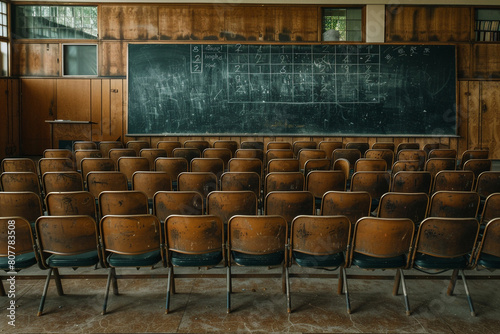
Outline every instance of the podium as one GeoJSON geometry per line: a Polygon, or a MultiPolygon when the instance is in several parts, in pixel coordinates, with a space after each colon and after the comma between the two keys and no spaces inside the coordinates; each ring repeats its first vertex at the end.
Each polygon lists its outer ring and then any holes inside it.
{"type": "Polygon", "coordinates": [[[50,134],[51,148],[59,148],[59,141],[71,141],[71,142],[79,140],[92,141],[92,124],[98,124],[91,121],[82,121],[60,120],[46,120],[45,122],[50,124],[50,134]]]}

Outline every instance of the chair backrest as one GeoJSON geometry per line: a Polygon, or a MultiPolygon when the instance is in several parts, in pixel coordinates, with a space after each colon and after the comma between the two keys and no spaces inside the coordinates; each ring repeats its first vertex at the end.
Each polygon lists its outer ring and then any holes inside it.
{"type": "MultiPolygon", "coordinates": [[[[36,244],[33,235],[33,231],[29,222],[24,218],[17,216],[12,216],[8,217],[0,217],[0,257],[7,258],[14,252],[16,257],[28,253],[33,253],[34,257],[34,261],[31,263],[26,263],[23,267],[31,266],[38,258],[38,254],[36,251],[36,244]],[[12,244],[12,232],[9,231],[15,231],[15,245],[12,244]]],[[[19,261],[14,262],[15,269],[21,269],[19,261]]],[[[1,267],[2,270],[11,271],[9,267],[1,267]]]]}
{"type": "Polygon", "coordinates": [[[132,176],[135,172],[140,171],[149,171],[150,167],[148,159],[143,157],[129,157],[125,156],[127,157],[122,157],[118,159],[117,167],[118,171],[124,173],[127,177],[128,182],[132,182],[132,176]]]}
{"type": "Polygon", "coordinates": [[[271,150],[266,151],[265,157],[265,161],[266,165],[272,159],[294,158],[292,149],[269,149],[271,150]]]}
{"type": "Polygon", "coordinates": [[[427,157],[428,159],[433,158],[451,158],[456,159],[457,157],[457,151],[454,149],[434,149],[429,152],[428,153],[427,157]]]}
{"type": "Polygon", "coordinates": [[[362,157],[363,156],[364,156],[366,151],[370,148],[370,147],[369,143],[365,142],[347,142],[345,146],[346,149],[356,149],[360,151],[362,157]]]}
{"type": "Polygon", "coordinates": [[[492,170],[491,169],[492,162],[491,159],[470,159],[465,162],[463,166],[463,170],[469,170],[473,172],[476,178],[483,172],[492,170]]]}
{"type": "Polygon", "coordinates": [[[156,145],[156,148],[165,150],[167,152],[167,156],[169,157],[173,156],[173,149],[182,147],[182,144],[178,141],[158,141],[156,145]]]}
{"type": "Polygon", "coordinates": [[[175,157],[180,158],[184,158],[188,161],[188,165],[192,159],[195,158],[200,158],[201,156],[201,152],[199,149],[192,147],[183,147],[181,148],[174,148],[172,152],[172,156],[175,157]]]}
{"type": "Polygon", "coordinates": [[[387,171],[361,171],[353,174],[351,180],[351,191],[366,191],[370,193],[372,200],[376,199],[380,199],[382,195],[390,190],[391,182],[391,174],[387,171]]]}
{"type": "Polygon", "coordinates": [[[98,204],[100,217],[103,217],[107,215],[124,215],[145,214],[149,214],[148,199],[146,194],[140,191],[130,190],[125,191],[104,191],[100,193],[98,198],[99,206],[98,204]]]}
{"type": "Polygon", "coordinates": [[[415,226],[411,220],[406,218],[390,218],[368,217],[363,217],[356,222],[353,235],[350,260],[358,253],[364,255],[381,259],[386,258],[394,258],[400,256],[405,256],[406,265],[403,267],[408,267],[410,263],[411,255],[410,253],[413,245],[415,226]]]}
{"type": "Polygon", "coordinates": [[[462,169],[466,161],[470,160],[471,159],[488,159],[489,154],[489,150],[487,149],[473,149],[469,150],[466,150],[462,153],[461,158],[460,165],[460,169],[462,169]]]}
{"type": "Polygon", "coordinates": [[[338,159],[343,158],[349,161],[349,165],[353,168],[355,164],[356,161],[361,158],[361,152],[357,149],[337,149],[333,151],[331,160],[334,162],[338,159]]]}
{"type": "Polygon", "coordinates": [[[109,150],[113,148],[122,148],[124,147],[122,142],[120,141],[101,141],[100,143],[99,141],[98,147],[101,152],[103,157],[108,157],[109,155],[109,150]]]}
{"type": "Polygon", "coordinates": [[[33,172],[3,172],[0,176],[0,187],[3,191],[10,192],[27,191],[37,193],[40,197],[41,193],[39,179],[37,174],[33,172]]]}
{"type": "Polygon", "coordinates": [[[72,192],[53,192],[48,194],[45,199],[47,208],[48,215],[53,216],[80,215],[86,215],[90,216],[94,219],[96,219],[96,205],[94,196],[90,192],[84,191],[76,191],[72,192]]]}
{"type": "Polygon", "coordinates": [[[335,160],[332,165],[332,170],[340,170],[343,172],[346,179],[346,180],[350,180],[351,175],[351,171],[350,164],[348,160],[344,158],[340,158],[336,160],[335,160]]]}
{"type": "Polygon", "coordinates": [[[224,165],[224,161],[220,158],[212,158],[205,157],[201,158],[192,158],[190,165],[190,172],[210,172],[214,174],[219,178],[225,170],[224,165]]]}
{"type": "Polygon", "coordinates": [[[76,171],[76,166],[72,159],[66,158],[41,158],[38,162],[39,171],[39,175],[43,177],[43,174],[47,172],[64,171],[76,171]]]}
{"type": "Polygon", "coordinates": [[[138,155],[136,151],[134,149],[130,148],[113,148],[109,150],[108,157],[112,159],[117,166],[118,162],[118,159],[122,157],[135,157],[138,155]]]}
{"type": "Polygon", "coordinates": [[[235,153],[234,157],[237,158],[256,158],[262,161],[263,163],[264,159],[264,153],[262,149],[253,149],[247,148],[249,149],[239,148],[235,153]]]}
{"type": "Polygon", "coordinates": [[[302,172],[273,172],[267,174],[265,178],[264,192],[264,196],[273,191],[300,191],[304,190],[305,182],[305,178],[302,172]]]}
{"type": "Polygon", "coordinates": [[[428,194],[430,194],[432,183],[432,178],[430,172],[426,171],[400,171],[394,174],[392,182],[392,192],[414,193],[418,193],[422,192],[428,194]]]}
{"type": "Polygon", "coordinates": [[[317,147],[317,143],[313,141],[294,141],[292,144],[292,148],[295,157],[298,157],[299,151],[303,149],[316,149],[317,147]]]}
{"type": "Polygon", "coordinates": [[[37,173],[37,169],[35,163],[32,159],[28,158],[4,158],[1,163],[1,171],[4,172],[30,172],[37,173]]]}
{"type": "Polygon", "coordinates": [[[132,179],[132,189],[135,190],[140,191],[146,194],[149,200],[153,199],[155,193],[159,191],[172,191],[172,183],[170,177],[167,172],[157,171],[138,171],[133,174],[132,179]]]}
{"type": "Polygon", "coordinates": [[[475,177],[473,172],[469,170],[443,170],[436,173],[433,184],[433,192],[440,191],[473,191],[474,181],[475,177]]]}
{"type": "Polygon", "coordinates": [[[478,250],[475,263],[477,264],[484,254],[500,258],[500,217],[492,220],[487,224],[483,233],[483,237],[478,250]]]}
{"type": "Polygon", "coordinates": [[[254,172],[261,176],[262,176],[263,170],[262,160],[255,158],[234,158],[229,161],[228,172],[254,172]]]}
{"type": "Polygon", "coordinates": [[[478,177],[477,177],[475,190],[476,190],[482,199],[486,198],[493,193],[500,192],[500,171],[487,171],[480,173],[478,177]]]}
{"type": "Polygon", "coordinates": [[[228,249],[228,256],[233,251],[254,255],[262,255],[280,252],[285,252],[285,246],[287,241],[288,231],[288,225],[283,217],[275,215],[266,215],[250,216],[238,215],[232,217],[228,224],[228,237],[227,241],[228,249]]]}
{"type": "Polygon", "coordinates": [[[423,169],[430,172],[433,179],[438,172],[442,170],[455,170],[456,160],[457,159],[449,158],[432,158],[427,160],[423,169]]]}
{"type": "Polygon", "coordinates": [[[179,174],[183,172],[187,172],[189,170],[189,166],[188,162],[185,158],[181,157],[169,157],[165,158],[161,157],[155,160],[155,171],[163,171],[168,173],[172,181],[176,183],[179,174]]]}
{"type": "Polygon", "coordinates": [[[93,217],[80,215],[81,216],[43,216],[38,218],[36,222],[36,230],[37,238],[40,249],[40,256],[42,264],[45,268],[49,267],[47,259],[51,254],[60,255],[76,255],[94,251],[98,252],[98,236],[97,225],[93,217]]]}
{"type": "Polygon", "coordinates": [[[386,161],[387,170],[388,169],[392,168],[394,161],[394,151],[389,149],[372,149],[374,148],[367,150],[365,153],[365,158],[370,159],[382,159],[386,161]]]}
{"type": "Polygon", "coordinates": [[[298,156],[297,157],[299,161],[299,166],[301,170],[303,170],[306,162],[307,161],[311,159],[326,159],[327,157],[326,152],[322,150],[318,149],[304,148],[298,152],[298,156]]]}
{"type": "Polygon", "coordinates": [[[75,141],[73,144],[73,151],[75,152],[78,150],[93,150],[98,149],[98,146],[96,142],[90,141],[75,141]]]}
{"type": "Polygon", "coordinates": [[[124,191],[128,189],[128,184],[127,177],[123,173],[116,171],[97,171],[93,172],[89,172],[87,175],[87,189],[97,200],[101,191],[124,191]]]}
{"type": "Polygon", "coordinates": [[[126,147],[135,150],[137,156],[139,156],[141,150],[146,148],[150,148],[150,145],[148,141],[132,140],[133,141],[129,141],[126,143],[126,147]]]}
{"type": "Polygon", "coordinates": [[[426,218],[429,202],[429,196],[425,193],[408,193],[388,192],[381,197],[378,209],[377,217],[386,218],[409,218],[417,225],[426,218]]]}
{"type": "Polygon", "coordinates": [[[418,160],[419,162],[419,169],[421,170],[424,168],[427,158],[426,154],[424,150],[414,149],[404,149],[397,152],[397,160],[418,160]]]}
{"type": "Polygon", "coordinates": [[[167,151],[163,149],[155,148],[145,148],[140,150],[139,155],[140,157],[144,157],[147,158],[150,164],[150,170],[154,170],[155,168],[155,160],[160,157],[167,157],[167,151]]]}
{"type": "Polygon", "coordinates": [[[419,150],[420,148],[420,144],[418,143],[401,143],[397,145],[396,154],[400,152],[402,150],[419,150]]]}
{"type": "MultiPolygon", "coordinates": [[[[466,255],[471,254],[475,246],[478,237],[479,229],[479,224],[475,218],[458,218],[428,217],[420,225],[416,239],[414,255],[423,254],[441,258],[454,258],[466,255]]],[[[470,261],[472,263],[472,256],[470,261]]]]}
{"type": "Polygon", "coordinates": [[[387,149],[393,152],[394,153],[395,148],[395,144],[392,142],[376,142],[372,144],[371,149],[376,150],[378,150],[383,149],[383,150],[387,149]]]}
{"type": "Polygon", "coordinates": [[[347,252],[347,248],[350,242],[351,226],[349,219],[344,216],[320,216],[302,215],[297,217],[292,221],[290,233],[290,254],[289,258],[292,259],[294,251],[310,255],[323,256],[347,252]]]}
{"type": "Polygon", "coordinates": [[[420,160],[398,160],[400,161],[395,161],[393,165],[392,164],[391,172],[394,176],[397,172],[402,171],[422,171],[423,169],[423,165],[421,169],[420,160]]]}
{"type": "Polygon", "coordinates": [[[100,233],[102,241],[104,255],[103,259],[106,265],[107,259],[107,254],[112,253],[127,255],[138,255],[148,253],[156,250],[161,251],[163,238],[158,217],[149,215],[109,215],[101,219],[100,226],[100,233]]]}
{"type": "Polygon", "coordinates": [[[279,159],[273,159],[268,162],[267,167],[267,173],[276,172],[299,172],[300,168],[299,167],[299,160],[298,160],[294,158],[283,158],[279,159]]]}
{"type": "Polygon", "coordinates": [[[187,140],[183,143],[183,147],[186,148],[195,148],[202,152],[206,149],[211,147],[210,143],[208,141],[204,140],[187,140]]]}
{"type": "Polygon", "coordinates": [[[81,173],[74,171],[68,171],[66,172],[47,172],[43,174],[42,181],[43,187],[45,194],[52,192],[77,191],[83,191],[84,189],[83,179],[81,173]]]}
{"type": "Polygon", "coordinates": [[[386,171],[387,169],[387,163],[384,159],[372,158],[361,158],[356,161],[356,162],[354,166],[354,172],[363,171],[386,171]]]}
{"type": "Polygon", "coordinates": [[[331,165],[331,161],[329,159],[325,158],[326,159],[311,159],[306,161],[304,167],[304,175],[307,176],[309,172],[319,170],[324,170],[322,171],[330,170],[331,165]]]}
{"type": "Polygon", "coordinates": [[[77,170],[82,170],[82,166],[81,165],[82,159],[87,158],[102,158],[102,154],[100,150],[96,149],[81,149],[75,151],[75,161],[77,170]]]}
{"type": "Polygon", "coordinates": [[[256,195],[257,199],[260,199],[261,185],[261,178],[257,173],[253,172],[227,172],[222,174],[220,182],[220,189],[223,191],[252,191],[256,195]]]}
{"type": "Polygon", "coordinates": [[[81,162],[81,167],[82,177],[86,180],[88,172],[99,171],[116,171],[116,166],[112,159],[108,158],[83,158],[81,162]]]}
{"type": "Polygon", "coordinates": [[[67,149],[45,149],[42,156],[44,158],[67,158],[73,160],[73,154],[71,150],[67,149]]]}
{"type": "Polygon", "coordinates": [[[318,144],[318,149],[325,151],[327,158],[331,160],[333,151],[336,149],[340,149],[344,146],[343,145],[341,141],[320,141],[318,144]]]}
{"type": "Polygon", "coordinates": [[[291,143],[282,141],[271,141],[267,143],[266,148],[266,152],[272,149],[279,149],[292,150],[292,155],[293,153],[293,146],[291,143]]]}
{"type": "Polygon", "coordinates": [[[235,153],[238,148],[238,142],[237,142],[233,140],[216,140],[215,142],[214,140],[213,147],[216,148],[226,148],[230,150],[233,157],[235,156],[235,153]]]}
{"type": "Polygon", "coordinates": [[[500,192],[496,193],[494,193],[488,196],[485,201],[482,213],[481,214],[481,224],[485,224],[494,219],[500,217],[500,192]]]}
{"type": "Polygon", "coordinates": [[[223,166],[225,170],[226,169],[228,168],[228,164],[229,160],[233,157],[231,150],[228,148],[206,148],[202,153],[202,157],[205,158],[218,158],[222,160],[224,164],[223,166]]]}
{"type": "Polygon", "coordinates": [[[38,194],[31,192],[0,192],[0,217],[10,217],[14,216],[23,217],[31,223],[35,222],[37,218],[43,215],[42,205],[41,200],[38,194]]]}
{"type": "Polygon", "coordinates": [[[176,214],[181,215],[199,215],[203,214],[203,199],[201,194],[196,191],[159,191],[154,196],[153,203],[154,213],[162,223],[170,215],[176,214]]]}
{"type": "Polygon", "coordinates": [[[218,180],[217,176],[213,173],[209,172],[185,172],[179,174],[177,182],[178,190],[181,191],[197,191],[203,196],[204,200],[210,192],[218,190],[218,180]]]}
{"type": "Polygon", "coordinates": [[[346,191],[346,180],[343,172],[339,170],[315,170],[308,173],[306,179],[306,190],[312,192],[315,198],[322,198],[325,193],[329,191],[346,191]]]}
{"type": "Polygon", "coordinates": [[[370,216],[371,208],[371,203],[372,201],[369,193],[365,191],[358,192],[334,191],[330,191],[325,193],[322,200],[321,211],[321,216],[342,215],[347,217],[353,225],[361,218],[366,216],[370,216]]]}
{"type": "Polygon", "coordinates": [[[438,191],[432,195],[429,208],[428,217],[438,217],[461,218],[476,218],[480,201],[479,195],[475,192],[459,191],[438,191]]]}
{"type": "Polygon", "coordinates": [[[279,215],[285,218],[289,225],[295,217],[301,215],[315,215],[315,200],[313,194],[308,191],[272,191],[265,196],[264,211],[265,215],[279,215]]]}
{"type": "Polygon", "coordinates": [[[253,191],[214,191],[207,196],[207,214],[216,216],[220,218],[224,224],[227,224],[230,218],[235,215],[257,215],[258,205],[257,197],[253,191]]]}
{"type": "Polygon", "coordinates": [[[240,148],[243,149],[255,149],[264,150],[264,143],[261,141],[250,141],[246,140],[248,141],[242,141],[240,145],[240,148]]]}
{"type": "Polygon", "coordinates": [[[222,222],[219,217],[212,215],[170,215],[165,222],[165,239],[167,254],[167,259],[171,251],[183,254],[204,254],[219,251],[223,253],[224,235],[224,230],[222,222]]]}
{"type": "Polygon", "coordinates": [[[424,145],[423,149],[427,154],[427,156],[430,152],[431,151],[435,149],[440,149],[441,147],[440,143],[428,143],[424,145]]]}

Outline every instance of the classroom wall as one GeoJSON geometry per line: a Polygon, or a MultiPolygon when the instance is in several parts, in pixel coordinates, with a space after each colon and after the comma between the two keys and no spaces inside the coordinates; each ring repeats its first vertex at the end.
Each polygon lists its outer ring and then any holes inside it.
{"type": "MultiPolygon", "coordinates": [[[[459,124],[459,138],[370,137],[170,137],[126,138],[127,93],[126,77],[127,73],[126,54],[127,42],[160,42],[210,40],[222,42],[252,41],[291,42],[320,42],[321,22],[321,5],[293,5],[165,4],[103,4],[99,4],[99,78],[70,79],[61,77],[61,43],[68,41],[12,41],[12,75],[20,77],[19,84],[22,95],[17,96],[21,105],[16,115],[22,115],[20,139],[17,144],[18,151],[24,154],[40,154],[50,143],[47,119],[89,120],[98,123],[92,126],[92,140],[114,140],[147,139],[154,145],[158,140],[174,139],[182,141],[188,139],[205,139],[211,141],[221,138],[240,141],[247,140],[283,140],[292,142],[296,140],[319,140],[365,141],[372,143],[377,141],[412,142],[426,143],[438,141],[461,152],[466,149],[489,147],[492,158],[500,159],[500,149],[497,138],[499,130],[498,95],[500,72],[500,43],[477,43],[473,41],[474,6],[385,6],[385,41],[389,43],[452,43],[457,45],[458,80],[457,84],[459,124]]],[[[16,90],[9,90],[10,97],[16,100],[16,90]]]]}

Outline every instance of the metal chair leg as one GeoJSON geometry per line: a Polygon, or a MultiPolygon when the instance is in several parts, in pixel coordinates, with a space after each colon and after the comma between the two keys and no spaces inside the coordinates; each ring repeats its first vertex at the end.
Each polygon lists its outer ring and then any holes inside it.
{"type": "Polygon", "coordinates": [[[231,278],[231,270],[230,266],[227,266],[227,313],[230,313],[231,311],[231,300],[230,302],[232,288],[231,285],[232,285],[231,278]]]}
{"type": "Polygon", "coordinates": [[[115,274],[115,268],[110,268],[108,275],[106,287],[105,298],[103,306],[102,314],[104,315],[106,314],[107,304],[109,293],[110,284],[112,279],[115,274]]]}
{"type": "Polygon", "coordinates": [[[393,296],[397,296],[399,293],[399,288],[401,279],[401,275],[399,270],[397,270],[394,282],[393,291],[393,296]]]}
{"type": "Polygon", "coordinates": [[[344,267],[341,267],[341,272],[343,279],[344,290],[346,298],[346,302],[347,312],[349,314],[351,314],[351,309],[349,296],[347,278],[346,271],[344,267]]]}
{"type": "Polygon", "coordinates": [[[290,313],[291,313],[291,300],[290,291],[289,272],[288,267],[285,267],[285,272],[286,286],[287,304],[287,312],[290,313]]]}
{"type": "Polygon", "coordinates": [[[2,282],[0,279],[0,296],[6,296],[6,293],[2,282]]]}
{"type": "Polygon", "coordinates": [[[41,316],[43,312],[44,305],[50,281],[52,272],[52,268],[49,268],[46,280],[43,291],[39,308],[37,315],[37,316],[41,316]]]}
{"type": "Polygon", "coordinates": [[[54,274],[55,281],[57,290],[59,296],[63,296],[64,294],[63,287],[62,289],[62,284],[59,273],[58,268],[54,268],[53,272],[54,274]]]}
{"type": "Polygon", "coordinates": [[[342,265],[339,269],[338,281],[337,290],[337,294],[340,295],[343,293],[344,277],[342,272],[344,269],[342,265]]]}
{"type": "Polygon", "coordinates": [[[476,316],[476,315],[472,301],[469,291],[467,283],[464,272],[464,270],[460,270],[460,272],[464,286],[468,301],[471,313],[472,316],[476,316]]]}
{"type": "Polygon", "coordinates": [[[458,279],[458,274],[459,270],[458,269],[454,269],[452,275],[448,288],[447,293],[449,296],[453,295],[454,290],[456,283],[457,277],[458,279]]]}
{"type": "Polygon", "coordinates": [[[406,311],[406,315],[410,315],[411,313],[410,309],[408,296],[407,293],[405,281],[403,271],[402,273],[402,269],[398,269],[398,270],[400,273],[401,283],[404,296],[406,311]]]}
{"type": "Polygon", "coordinates": [[[166,306],[165,313],[168,314],[169,312],[170,294],[172,281],[173,271],[172,267],[169,267],[168,270],[167,289],[166,302],[166,306]]]}

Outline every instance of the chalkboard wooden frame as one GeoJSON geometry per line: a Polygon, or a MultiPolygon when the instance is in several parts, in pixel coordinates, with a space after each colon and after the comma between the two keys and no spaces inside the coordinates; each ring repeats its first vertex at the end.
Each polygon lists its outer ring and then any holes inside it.
{"type": "Polygon", "coordinates": [[[456,47],[452,44],[327,44],[317,43],[299,44],[246,43],[230,44],[198,42],[177,43],[130,43],[128,49],[128,95],[127,136],[324,136],[457,137],[457,90],[456,47]],[[322,91],[331,92],[322,96],[322,91]],[[258,56],[262,63],[256,63],[258,56]]]}

